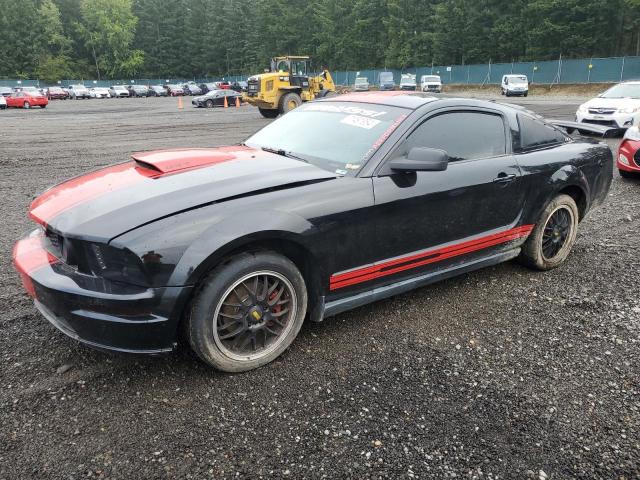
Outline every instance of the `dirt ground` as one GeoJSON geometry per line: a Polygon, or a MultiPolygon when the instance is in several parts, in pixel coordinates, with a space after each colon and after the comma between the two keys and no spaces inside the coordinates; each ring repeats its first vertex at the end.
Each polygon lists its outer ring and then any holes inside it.
{"type": "MultiPolygon", "coordinates": [[[[568,96],[581,97],[594,97],[603,92],[612,86],[612,84],[602,83],[591,83],[589,84],[566,84],[551,85],[531,84],[529,89],[528,98],[533,97],[564,97],[568,96]]],[[[500,93],[500,85],[487,85],[483,86],[473,85],[446,85],[442,88],[444,93],[469,96],[470,95],[483,96],[487,95],[494,96],[500,93]]]]}
{"type": "MultiPolygon", "coordinates": [[[[307,324],[288,352],[269,366],[239,376],[213,372],[184,351],[160,357],[136,357],[95,352],[60,334],[37,313],[10,264],[12,244],[32,226],[25,213],[30,200],[49,185],[77,174],[126,159],[133,151],[185,146],[203,147],[238,142],[267,123],[253,107],[178,110],[176,99],[55,101],[46,109],[0,111],[0,150],[2,214],[0,277],[0,479],[118,479],[321,478],[630,479],[640,477],[640,313],[639,279],[640,181],[622,180],[616,173],[608,201],[582,222],[574,250],[565,266],[547,273],[534,272],[511,262],[463,276],[348,312],[319,324],[307,324]]],[[[571,118],[583,98],[537,99],[512,99],[546,116],[571,118]]]]}

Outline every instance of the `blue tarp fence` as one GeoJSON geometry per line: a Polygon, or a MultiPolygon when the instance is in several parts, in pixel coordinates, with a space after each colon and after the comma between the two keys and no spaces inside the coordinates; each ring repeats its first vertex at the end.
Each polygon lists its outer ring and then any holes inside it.
{"type": "MultiPolygon", "coordinates": [[[[389,71],[393,73],[396,84],[400,82],[400,78],[403,73],[415,74],[418,81],[423,74],[440,74],[443,84],[499,84],[503,74],[525,74],[533,84],[557,84],[612,83],[640,78],[640,56],[623,57],[572,59],[562,59],[543,61],[457,65],[437,65],[396,70],[375,69],[340,71],[332,71],[335,83],[341,85],[353,85],[356,76],[366,77],[371,85],[378,85],[380,72],[389,71]]],[[[201,83],[220,80],[237,81],[247,79],[248,75],[236,75],[227,77],[183,78],[142,78],[113,80],[73,79],[62,79],[55,83],[65,86],[81,82],[87,86],[107,86],[121,84],[130,84],[159,85],[169,83],[181,83],[191,80],[201,83]]],[[[34,80],[0,79],[0,86],[15,86],[19,84],[33,86],[46,86],[51,84],[34,80]]]]}

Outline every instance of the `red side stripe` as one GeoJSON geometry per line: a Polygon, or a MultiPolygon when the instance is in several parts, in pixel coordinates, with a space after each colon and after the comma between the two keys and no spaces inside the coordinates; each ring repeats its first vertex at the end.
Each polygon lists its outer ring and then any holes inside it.
{"type": "Polygon", "coordinates": [[[528,236],[534,226],[529,224],[508,230],[448,246],[425,251],[364,267],[331,276],[330,281],[330,291],[415,268],[486,248],[528,236]]]}

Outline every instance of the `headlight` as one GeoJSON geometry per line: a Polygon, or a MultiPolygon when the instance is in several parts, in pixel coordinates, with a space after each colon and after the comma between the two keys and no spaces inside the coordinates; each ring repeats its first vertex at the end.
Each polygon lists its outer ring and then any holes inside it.
{"type": "Polygon", "coordinates": [[[623,138],[629,140],[636,141],[640,141],[640,131],[637,125],[636,127],[631,127],[627,129],[623,138]]]}
{"type": "Polygon", "coordinates": [[[640,107],[634,107],[636,108],[630,107],[624,107],[626,108],[622,108],[618,109],[618,113],[629,114],[635,113],[639,111],[640,111],[640,107]]]}
{"type": "Polygon", "coordinates": [[[87,266],[90,273],[97,277],[103,278],[108,280],[145,286],[149,284],[142,267],[142,262],[138,257],[129,250],[116,248],[104,244],[90,243],[85,245],[85,249],[87,260],[87,266]]]}
{"type": "Polygon", "coordinates": [[[587,113],[588,111],[588,107],[584,104],[582,105],[580,105],[578,109],[578,112],[583,113],[587,113]]]}

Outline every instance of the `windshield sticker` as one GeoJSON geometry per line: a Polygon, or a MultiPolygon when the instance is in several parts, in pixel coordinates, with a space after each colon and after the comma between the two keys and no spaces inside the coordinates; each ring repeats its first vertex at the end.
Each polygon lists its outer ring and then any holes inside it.
{"type": "Polygon", "coordinates": [[[348,170],[357,170],[359,169],[361,165],[360,164],[356,164],[348,163],[345,166],[345,168],[348,170]]]}
{"type": "Polygon", "coordinates": [[[354,115],[358,115],[373,118],[380,117],[385,115],[389,112],[370,110],[353,106],[341,105],[334,105],[318,103],[316,104],[308,104],[305,110],[310,111],[319,111],[335,113],[342,113],[354,115]]]}
{"type": "Polygon", "coordinates": [[[407,116],[405,113],[396,119],[387,129],[376,141],[368,151],[364,154],[362,158],[364,163],[384,142],[406,118],[407,116]]]}
{"type": "Polygon", "coordinates": [[[337,169],[336,168],[335,173],[341,175],[346,175],[348,173],[347,170],[339,169],[337,169]]]}
{"type": "Polygon", "coordinates": [[[381,121],[376,119],[357,115],[348,115],[341,120],[341,123],[364,129],[371,129],[377,125],[381,123],[381,121]]]}

